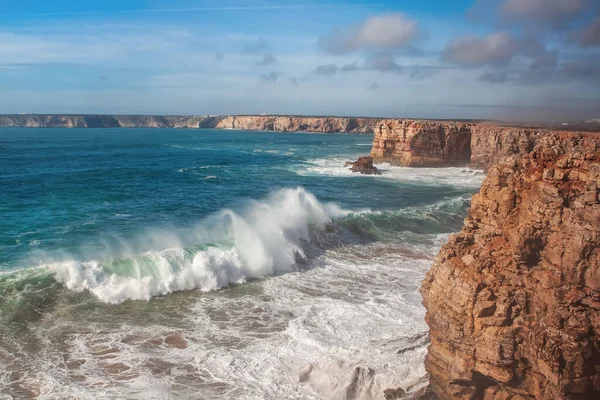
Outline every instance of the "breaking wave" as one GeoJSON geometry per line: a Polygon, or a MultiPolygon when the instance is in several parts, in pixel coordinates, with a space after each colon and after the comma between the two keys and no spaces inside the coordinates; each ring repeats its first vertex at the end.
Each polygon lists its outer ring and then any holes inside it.
{"type": "MultiPolygon", "coordinates": [[[[70,257],[40,265],[34,275],[38,276],[41,269],[52,274],[57,281],[73,291],[88,291],[105,303],[120,303],[127,300],[147,300],[154,296],[163,295],[178,291],[197,289],[204,291],[211,291],[250,280],[293,271],[297,260],[305,257],[301,242],[309,241],[309,229],[322,229],[334,219],[345,216],[348,212],[333,204],[326,204],[318,201],[315,196],[301,188],[277,191],[263,201],[253,202],[239,213],[229,210],[222,211],[206,219],[186,234],[169,233],[155,234],[151,240],[153,249],[140,254],[135,252],[135,244],[127,243],[114,250],[118,257],[110,257],[99,260],[80,260],[70,257]]],[[[22,271],[26,275],[32,278],[32,272],[22,271]]],[[[5,276],[0,285],[8,283],[5,276]]]]}
{"type": "Polygon", "coordinates": [[[130,300],[148,300],[153,297],[186,290],[214,291],[250,280],[296,271],[300,262],[309,257],[312,251],[357,242],[395,241],[406,239],[406,235],[451,231],[459,227],[469,203],[466,198],[452,198],[430,206],[392,211],[348,211],[332,203],[323,203],[303,188],[278,190],[264,200],[251,202],[241,211],[224,210],[207,218],[185,233],[172,232],[157,232],[135,241],[118,241],[107,244],[108,253],[87,257],[81,256],[45,256],[46,260],[35,268],[0,275],[0,294],[4,297],[17,293],[17,285],[24,290],[59,283],[71,291],[91,293],[102,302],[115,304],[130,300]]]}

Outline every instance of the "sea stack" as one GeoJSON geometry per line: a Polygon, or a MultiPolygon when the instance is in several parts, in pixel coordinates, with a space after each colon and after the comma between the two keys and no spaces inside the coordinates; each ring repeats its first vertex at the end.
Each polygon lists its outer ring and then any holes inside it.
{"type": "Polygon", "coordinates": [[[520,156],[510,157],[492,167],[479,193],[473,197],[471,209],[461,232],[453,236],[440,252],[425,279],[421,290],[427,310],[426,320],[430,327],[431,343],[426,361],[433,391],[442,399],[597,399],[600,392],[600,140],[599,134],[552,133],[539,136],[533,150],[520,156]]]}
{"type": "Polygon", "coordinates": [[[373,164],[373,157],[368,156],[359,157],[359,159],[355,162],[347,162],[344,166],[351,166],[350,170],[353,172],[357,172],[361,174],[368,175],[381,175],[381,173],[373,164]]]}

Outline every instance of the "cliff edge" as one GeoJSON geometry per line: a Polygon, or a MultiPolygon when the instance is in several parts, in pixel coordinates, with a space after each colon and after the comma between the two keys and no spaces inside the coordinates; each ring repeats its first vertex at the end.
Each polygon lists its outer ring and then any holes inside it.
{"type": "Polygon", "coordinates": [[[600,388],[600,136],[596,134],[551,133],[538,136],[530,152],[529,138],[513,143],[517,147],[523,144],[524,155],[508,158],[491,168],[479,194],[475,195],[463,229],[443,247],[422,285],[422,294],[427,311],[426,320],[430,327],[431,343],[426,362],[433,390],[442,399],[597,399],[600,388]]]}

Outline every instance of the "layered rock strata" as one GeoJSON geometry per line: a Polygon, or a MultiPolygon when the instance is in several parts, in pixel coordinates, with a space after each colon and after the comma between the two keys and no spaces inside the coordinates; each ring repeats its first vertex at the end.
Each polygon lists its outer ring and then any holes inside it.
{"type": "MultiPolygon", "coordinates": [[[[443,247],[422,285],[422,294],[427,311],[426,320],[431,330],[431,343],[426,361],[433,389],[441,399],[598,399],[600,389],[600,134],[551,133],[538,136],[531,152],[508,158],[491,168],[479,194],[475,195],[464,228],[443,247]]],[[[524,152],[532,145],[517,140],[514,146],[524,146],[524,152]]]]}
{"type": "Polygon", "coordinates": [[[545,129],[510,127],[499,126],[487,123],[475,124],[470,126],[471,134],[471,141],[470,145],[471,153],[470,163],[474,166],[487,168],[497,163],[501,160],[509,156],[522,154],[526,154],[532,151],[539,138],[552,133],[552,131],[545,129]]]}
{"type": "Polygon", "coordinates": [[[471,161],[471,131],[472,125],[463,123],[428,121],[406,120],[387,120],[379,123],[376,128],[371,155],[377,160],[392,163],[390,164],[412,167],[430,167],[444,165],[465,165],[471,161]]]}
{"type": "Polygon", "coordinates": [[[229,116],[221,119],[216,127],[220,129],[253,130],[268,131],[291,132],[308,132],[331,133],[372,133],[379,120],[370,118],[319,117],[269,116],[229,116]]]}
{"type": "Polygon", "coordinates": [[[214,117],[186,116],[138,116],[132,115],[128,116],[90,115],[49,115],[27,114],[20,114],[18,115],[0,115],[0,127],[19,127],[42,128],[197,128],[214,128],[218,123],[219,119],[214,117]]]}

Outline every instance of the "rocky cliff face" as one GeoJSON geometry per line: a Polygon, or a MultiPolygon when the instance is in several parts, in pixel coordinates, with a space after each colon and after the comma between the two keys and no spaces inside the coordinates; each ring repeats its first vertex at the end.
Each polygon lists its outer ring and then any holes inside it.
{"type": "Polygon", "coordinates": [[[229,116],[220,120],[216,127],[220,129],[253,130],[289,132],[354,133],[372,133],[379,120],[367,118],[320,117],[267,116],[229,116]]]}
{"type": "MultiPolygon", "coordinates": [[[[552,133],[539,136],[532,152],[521,157],[509,158],[491,168],[479,194],[475,196],[463,229],[444,246],[423,283],[422,293],[427,311],[426,320],[431,329],[431,344],[426,361],[433,389],[443,399],[597,399],[600,392],[600,137],[596,134],[552,133]]],[[[528,142],[510,139],[512,146],[527,149],[531,146],[528,142]]]]}
{"type": "Polygon", "coordinates": [[[504,127],[486,123],[475,124],[470,127],[471,133],[471,164],[475,166],[485,167],[489,167],[509,156],[529,153],[534,147],[540,137],[552,133],[547,129],[538,129],[511,127],[504,127]]]}
{"type": "Polygon", "coordinates": [[[378,161],[385,161],[397,165],[416,167],[430,167],[435,166],[465,164],[469,163],[471,158],[471,125],[462,123],[407,120],[386,120],[380,122],[376,127],[371,155],[378,161]]]}
{"type": "Polygon", "coordinates": [[[41,127],[54,128],[111,128],[115,127],[128,128],[214,128],[217,124],[218,120],[216,118],[193,116],[113,116],[91,115],[75,115],[71,116],[53,115],[43,115],[34,114],[30,115],[0,115],[0,127],[26,127],[37,128],[41,127]]]}

